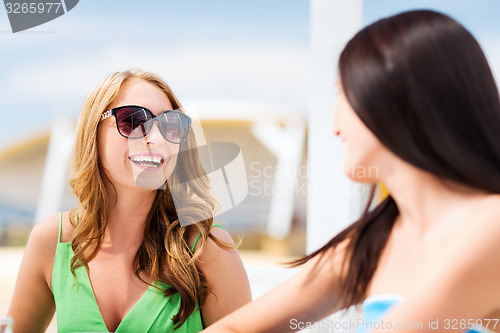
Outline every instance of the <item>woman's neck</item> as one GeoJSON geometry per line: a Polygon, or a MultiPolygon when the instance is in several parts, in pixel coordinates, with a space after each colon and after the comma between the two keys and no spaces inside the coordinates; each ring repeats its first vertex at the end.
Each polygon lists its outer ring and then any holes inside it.
{"type": "Polygon", "coordinates": [[[448,221],[452,223],[455,218],[461,219],[465,218],[465,214],[478,202],[474,199],[484,198],[488,193],[482,191],[454,183],[450,181],[446,181],[430,173],[416,167],[402,160],[390,163],[389,170],[380,175],[382,181],[385,185],[398,206],[400,217],[398,220],[403,224],[410,224],[414,226],[423,234],[432,229],[440,226],[440,222],[445,223],[448,221]]]}
{"type": "Polygon", "coordinates": [[[156,191],[147,191],[145,190],[139,191],[135,189],[123,188],[116,186],[115,189],[106,186],[108,197],[108,217],[107,226],[103,240],[103,246],[119,250],[125,248],[138,248],[143,240],[144,231],[146,219],[156,196],[156,191]]]}

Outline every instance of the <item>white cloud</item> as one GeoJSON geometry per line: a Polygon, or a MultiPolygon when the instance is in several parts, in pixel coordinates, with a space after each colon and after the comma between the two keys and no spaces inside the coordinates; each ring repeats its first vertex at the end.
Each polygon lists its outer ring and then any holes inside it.
{"type": "Polygon", "coordinates": [[[4,77],[3,81],[8,83],[5,91],[11,104],[25,100],[27,96],[32,100],[49,105],[63,101],[72,104],[81,102],[90,88],[111,72],[131,68],[143,68],[158,73],[168,81],[176,93],[187,98],[241,98],[306,104],[309,62],[307,51],[279,45],[228,45],[224,47],[199,48],[194,45],[173,51],[166,47],[153,47],[149,45],[129,45],[121,43],[112,43],[109,47],[99,50],[91,50],[87,53],[75,55],[62,53],[58,56],[48,60],[34,61],[10,72],[10,77],[4,77]]]}

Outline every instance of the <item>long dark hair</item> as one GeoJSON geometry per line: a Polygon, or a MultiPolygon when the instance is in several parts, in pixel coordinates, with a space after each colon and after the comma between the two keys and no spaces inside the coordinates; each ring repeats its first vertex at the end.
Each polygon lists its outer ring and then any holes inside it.
{"type": "MultiPolygon", "coordinates": [[[[402,159],[417,167],[446,180],[493,193],[500,193],[500,102],[499,93],[488,64],[477,42],[465,28],[448,16],[429,10],[419,10],[406,12],[380,20],[364,28],[350,40],[340,55],[339,70],[344,91],[351,106],[362,121],[384,145],[402,159]]],[[[340,298],[341,306],[346,307],[361,302],[365,296],[367,287],[377,267],[380,256],[386,244],[398,213],[398,208],[391,195],[373,209],[369,209],[373,196],[373,192],[363,216],[332,239],[320,249],[294,262],[293,265],[300,265],[332,248],[336,248],[342,241],[347,241],[345,260],[346,274],[341,279],[340,298]]]]}

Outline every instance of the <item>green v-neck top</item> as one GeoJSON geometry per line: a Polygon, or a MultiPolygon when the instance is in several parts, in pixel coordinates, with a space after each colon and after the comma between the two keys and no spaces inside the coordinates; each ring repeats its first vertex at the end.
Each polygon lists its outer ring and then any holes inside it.
{"type": "MultiPolygon", "coordinates": [[[[70,270],[70,262],[74,254],[70,242],[61,242],[62,213],[60,213],[59,222],[59,234],[52,276],[52,287],[56,308],[58,332],[108,332],[107,328],[97,304],[86,267],[80,267],[75,270],[77,280],[75,281],[70,270]]],[[[172,319],[179,311],[181,299],[179,292],[167,298],[152,285],[161,286],[167,288],[167,284],[154,282],[123,319],[115,332],[166,332],[185,333],[200,332],[203,328],[199,307],[190,315],[182,326],[174,331],[175,326],[172,319]]]]}

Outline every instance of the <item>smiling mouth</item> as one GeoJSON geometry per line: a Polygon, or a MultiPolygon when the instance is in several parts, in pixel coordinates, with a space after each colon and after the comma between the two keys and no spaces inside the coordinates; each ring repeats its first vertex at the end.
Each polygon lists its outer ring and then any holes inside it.
{"type": "Polygon", "coordinates": [[[164,162],[164,160],[162,157],[154,155],[134,155],[136,156],[131,156],[130,155],[129,160],[140,167],[145,168],[157,168],[161,166],[164,162]]]}

